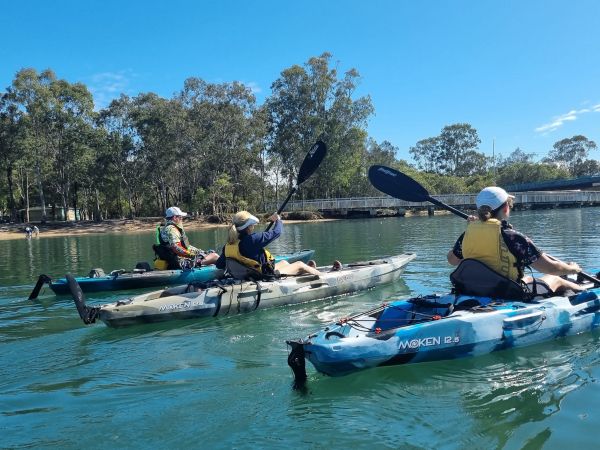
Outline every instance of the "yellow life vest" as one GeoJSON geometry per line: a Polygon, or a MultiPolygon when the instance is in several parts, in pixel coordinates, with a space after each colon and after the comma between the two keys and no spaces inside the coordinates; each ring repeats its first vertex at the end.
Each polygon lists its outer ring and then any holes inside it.
{"type": "MultiPolygon", "coordinates": [[[[246,257],[241,254],[239,250],[239,242],[233,244],[225,244],[225,257],[233,259],[245,266],[262,273],[262,266],[260,262],[256,260],[246,257]]],[[[274,268],[274,258],[266,248],[262,250],[265,254],[267,264],[274,268]]]]}
{"type": "Polygon", "coordinates": [[[496,219],[489,219],[486,221],[477,221],[469,222],[466,229],[462,244],[462,252],[465,259],[469,258],[478,260],[484,263],[495,271],[512,280],[517,281],[521,280],[522,274],[517,265],[517,259],[509,250],[504,241],[501,231],[501,222],[496,219]]]}

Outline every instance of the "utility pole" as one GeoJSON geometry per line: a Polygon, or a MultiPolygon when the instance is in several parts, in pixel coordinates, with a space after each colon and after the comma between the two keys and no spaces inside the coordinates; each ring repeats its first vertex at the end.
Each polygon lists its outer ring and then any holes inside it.
{"type": "Polygon", "coordinates": [[[495,185],[496,181],[496,170],[495,151],[495,138],[493,138],[493,147],[492,151],[493,157],[492,155],[493,163],[493,180],[492,180],[495,185]]]}

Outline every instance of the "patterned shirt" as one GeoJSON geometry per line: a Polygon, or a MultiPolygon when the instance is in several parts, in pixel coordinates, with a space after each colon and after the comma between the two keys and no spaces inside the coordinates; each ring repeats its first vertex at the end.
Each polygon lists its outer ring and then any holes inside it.
{"type": "MultiPolygon", "coordinates": [[[[506,221],[502,221],[501,233],[508,250],[516,257],[518,264],[522,267],[531,265],[539,259],[542,253],[529,237],[513,229],[511,225],[506,221]]],[[[457,240],[453,248],[453,253],[458,259],[463,259],[462,248],[462,243],[464,236],[464,232],[457,240]]]]}
{"type": "Polygon", "coordinates": [[[202,253],[201,250],[189,244],[187,236],[182,227],[180,232],[179,228],[171,221],[167,220],[166,224],[161,230],[161,239],[169,244],[170,248],[180,257],[189,258],[202,253]]]}

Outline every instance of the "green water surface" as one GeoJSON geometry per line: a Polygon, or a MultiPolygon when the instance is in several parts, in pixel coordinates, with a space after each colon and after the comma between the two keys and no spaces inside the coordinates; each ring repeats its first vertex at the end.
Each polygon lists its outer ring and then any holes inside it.
{"type": "MultiPolygon", "coordinates": [[[[406,269],[403,281],[353,296],[267,310],[239,316],[136,326],[124,329],[109,329],[101,323],[84,326],[69,297],[55,297],[47,287],[36,301],[26,300],[38,275],[86,274],[92,268],[132,268],[137,261],[152,260],[153,233],[88,235],[0,241],[0,448],[291,448],[295,449],[316,448],[596,448],[600,426],[600,376],[599,333],[589,333],[523,349],[503,351],[477,358],[374,369],[339,378],[318,375],[310,365],[307,392],[293,391],[285,340],[305,336],[346,315],[394,298],[447,291],[450,269],[445,255],[466,224],[455,216],[426,217],[371,219],[285,225],[284,236],[270,247],[274,253],[314,248],[318,264],[330,264],[335,258],[347,262],[412,251],[419,255],[406,269]]],[[[527,232],[543,250],[558,257],[577,261],[590,272],[598,266],[600,208],[516,212],[511,220],[517,229],[527,232]]],[[[217,249],[225,241],[225,228],[188,233],[194,246],[217,249]]],[[[87,294],[90,303],[115,301],[127,292],[87,294]]]]}

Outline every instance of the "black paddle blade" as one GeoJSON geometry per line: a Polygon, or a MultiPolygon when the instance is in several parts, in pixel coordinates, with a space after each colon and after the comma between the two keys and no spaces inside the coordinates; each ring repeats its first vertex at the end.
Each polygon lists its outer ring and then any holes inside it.
{"type": "Polygon", "coordinates": [[[327,151],[327,147],[325,143],[321,141],[317,141],[311,148],[305,158],[300,168],[297,181],[297,185],[299,185],[306,181],[315,171],[318,168],[325,156],[327,151]]]}
{"type": "Polygon", "coordinates": [[[70,291],[74,300],[77,309],[81,319],[85,324],[89,324],[94,323],[97,315],[98,308],[90,307],[85,304],[85,297],[82,291],[80,286],[71,274],[67,274],[66,277],[70,291]]]}
{"type": "Polygon", "coordinates": [[[429,193],[423,186],[408,176],[392,168],[380,165],[372,165],[369,169],[368,177],[373,186],[380,191],[393,197],[407,201],[418,202],[424,202],[432,200],[429,193]]]}
{"type": "Polygon", "coordinates": [[[28,296],[28,300],[32,300],[37,298],[42,287],[45,283],[50,283],[51,279],[50,277],[42,273],[39,277],[37,282],[29,297],[28,296]]]}

